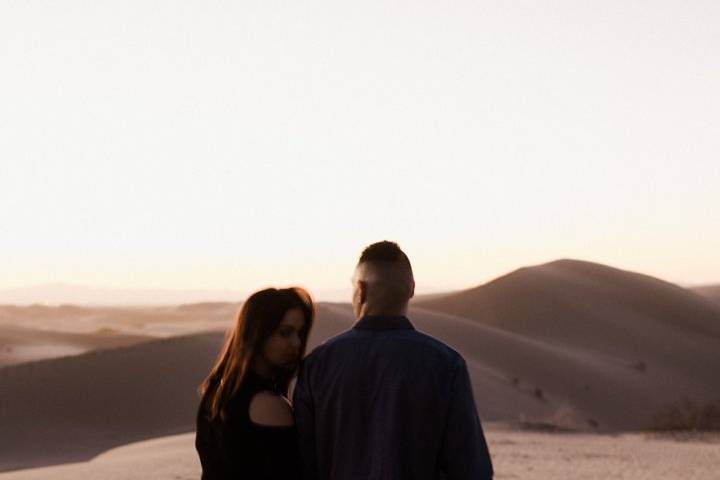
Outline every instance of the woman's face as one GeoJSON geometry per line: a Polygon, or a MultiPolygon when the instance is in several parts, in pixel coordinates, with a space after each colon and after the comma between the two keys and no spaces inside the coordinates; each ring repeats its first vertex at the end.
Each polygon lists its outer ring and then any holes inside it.
{"type": "Polygon", "coordinates": [[[270,367],[290,371],[294,370],[300,359],[300,352],[302,343],[301,332],[304,326],[304,317],[300,309],[296,308],[287,311],[284,316],[281,322],[265,343],[262,352],[264,358],[270,367]]]}

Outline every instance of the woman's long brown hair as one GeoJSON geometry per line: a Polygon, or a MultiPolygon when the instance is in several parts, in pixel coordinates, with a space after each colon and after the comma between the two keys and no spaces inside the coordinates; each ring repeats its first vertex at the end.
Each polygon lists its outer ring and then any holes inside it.
{"type": "MultiPolygon", "coordinates": [[[[228,402],[239,389],[257,354],[261,351],[264,344],[280,324],[286,312],[295,308],[301,310],[304,318],[304,325],[300,333],[301,339],[300,359],[305,354],[308,335],[314,320],[314,305],[308,292],[298,287],[280,289],[270,288],[253,293],[243,304],[238,314],[233,328],[229,330],[223,347],[210,373],[199,389],[209,420],[225,421],[225,410],[228,402]]],[[[297,369],[292,372],[278,372],[278,376],[275,380],[277,387],[286,394],[291,379],[297,373],[297,369]]]]}

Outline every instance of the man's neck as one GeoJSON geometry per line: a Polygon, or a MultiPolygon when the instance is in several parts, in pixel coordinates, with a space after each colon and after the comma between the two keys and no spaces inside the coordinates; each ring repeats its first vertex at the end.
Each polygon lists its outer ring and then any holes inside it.
{"type": "Polygon", "coordinates": [[[367,316],[386,316],[390,317],[397,316],[407,316],[407,307],[399,309],[386,309],[366,308],[364,307],[360,309],[358,319],[367,316]]]}

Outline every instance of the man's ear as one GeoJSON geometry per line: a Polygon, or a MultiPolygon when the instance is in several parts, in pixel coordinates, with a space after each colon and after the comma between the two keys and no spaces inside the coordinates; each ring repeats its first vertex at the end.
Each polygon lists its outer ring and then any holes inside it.
{"type": "Polygon", "coordinates": [[[359,297],[360,295],[359,302],[361,305],[366,303],[367,299],[367,288],[368,286],[366,281],[359,280],[358,283],[359,297]]]}
{"type": "Polygon", "coordinates": [[[409,298],[413,298],[414,296],[415,287],[415,283],[414,280],[411,284],[410,293],[409,298]]]}

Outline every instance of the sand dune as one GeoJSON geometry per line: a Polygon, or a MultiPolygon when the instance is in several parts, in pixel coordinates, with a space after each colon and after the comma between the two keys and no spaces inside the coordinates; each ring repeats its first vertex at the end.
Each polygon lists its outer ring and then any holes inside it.
{"type": "Polygon", "coordinates": [[[708,286],[695,287],[691,289],[691,290],[699,294],[717,302],[720,303],[720,285],[712,285],[708,286]]]}
{"type": "Polygon", "coordinates": [[[110,450],[87,462],[72,463],[59,466],[40,467],[11,472],[0,473],[0,480],[74,480],[78,478],[105,480],[128,480],[150,478],[157,480],[198,480],[201,475],[200,464],[194,449],[194,434],[182,434],[138,442],[110,450]]]}
{"type": "Polygon", "coordinates": [[[654,278],[587,262],[561,261],[535,267],[522,269],[476,288],[432,300],[416,302],[416,306],[472,319],[479,323],[566,348],[592,351],[621,358],[633,352],[633,361],[644,362],[666,359],[682,370],[692,368],[700,370],[712,365],[717,358],[712,352],[720,340],[720,306],[692,292],[654,278]]]}
{"type": "Polygon", "coordinates": [[[0,367],[24,362],[83,353],[94,350],[127,346],[155,339],[181,335],[210,330],[223,331],[231,324],[238,305],[231,303],[204,303],[165,307],[87,307],[71,305],[52,307],[40,305],[26,306],[0,305],[0,367]]]}
{"type": "Polygon", "coordinates": [[[48,358],[74,355],[98,349],[116,348],[135,344],[150,340],[152,336],[128,334],[109,328],[100,328],[92,333],[74,333],[46,330],[10,325],[0,325],[0,367],[48,358]]]}
{"type": "MultiPolygon", "coordinates": [[[[410,313],[417,328],[444,340],[464,355],[468,363],[479,411],[483,419],[513,421],[523,420],[574,429],[609,430],[629,430],[646,428],[651,425],[653,415],[664,407],[684,397],[714,399],[719,393],[709,362],[701,372],[679,370],[671,360],[654,355],[643,370],[636,368],[638,358],[649,359],[653,351],[626,351],[623,356],[602,354],[595,351],[563,346],[485,325],[460,317],[414,308],[410,313]]],[[[701,352],[712,361],[720,363],[720,344],[716,344],[715,349],[701,352]]],[[[693,352],[685,352],[684,356],[692,356],[693,352]]]]}
{"type": "Polygon", "coordinates": [[[90,307],[71,305],[63,305],[55,307],[40,305],[24,306],[0,305],[0,325],[13,325],[40,330],[45,330],[68,333],[94,333],[101,329],[109,329],[128,334],[132,334],[162,337],[181,335],[211,329],[223,329],[230,325],[238,307],[238,303],[207,303],[160,307],[90,307]]]}
{"type": "Polygon", "coordinates": [[[86,460],[112,447],[148,438],[187,431],[191,428],[196,402],[195,389],[208,370],[222,339],[222,333],[211,333],[154,341],[119,349],[98,351],[76,356],[28,363],[0,369],[0,424],[4,428],[0,440],[0,470],[86,460]]]}
{"type": "MultiPolygon", "coordinates": [[[[564,260],[516,271],[477,288],[414,303],[415,308],[436,311],[469,319],[481,328],[474,339],[461,335],[464,330],[452,327],[436,333],[457,345],[460,351],[504,375],[541,389],[543,397],[557,409],[550,419],[554,421],[576,417],[600,428],[635,429],[648,426],[657,409],[684,398],[712,401],[720,399],[720,384],[716,380],[716,372],[720,365],[720,308],[694,293],[654,278],[586,262],[564,260]]],[[[504,416],[510,412],[488,410],[489,417],[504,416]]],[[[433,332],[443,321],[428,322],[427,330],[433,332]]]]}
{"type": "MultiPolygon", "coordinates": [[[[198,398],[196,388],[208,372],[224,338],[223,332],[211,332],[151,341],[124,348],[101,350],[75,356],[34,362],[0,368],[0,424],[2,428],[0,439],[0,471],[69,462],[85,461],[112,447],[144,439],[193,430],[198,398]]],[[[311,336],[314,344],[347,328],[352,320],[347,313],[336,307],[320,308],[318,325],[311,336]]]]}
{"type": "MultiPolygon", "coordinates": [[[[517,271],[472,290],[426,298],[413,304],[409,315],[418,329],[442,339],[462,353],[467,361],[480,414],[484,421],[499,421],[507,425],[567,428],[600,432],[648,428],[656,411],[684,397],[699,401],[720,399],[720,385],[715,378],[720,362],[720,307],[694,293],[650,277],[583,262],[563,261],[517,271]]],[[[196,388],[210,368],[237,307],[233,304],[210,303],[147,309],[101,309],[29,307],[39,311],[11,312],[9,307],[0,309],[0,328],[32,328],[69,343],[63,335],[93,335],[96,342],[101,335],[93,328],[114,328],[123,335],[143,334],[142,343],[116,348],[109,344],[94,352],[0,368],[0,426],[0,471],[87,460],[115,446],[193,430],[197,399],[196,388]]],[[[349,304],[319,304],[317,323],[310,340],[310,348],[350,327],[354,321],[349,304]]]]}
{"type": "Polygon", "coordinates": [[[693,292],[662,280],[593,263],[571,260],[561,260],[535,267],[523,268],[478,287],[460,292],[414,303],[421,307],[463,316],[510,331],[591,347],[608,347],[637,340],[637,333],[643,330],[652,331],[657,328],[680,334],[720,337],[720,307],[693,292]]]}

